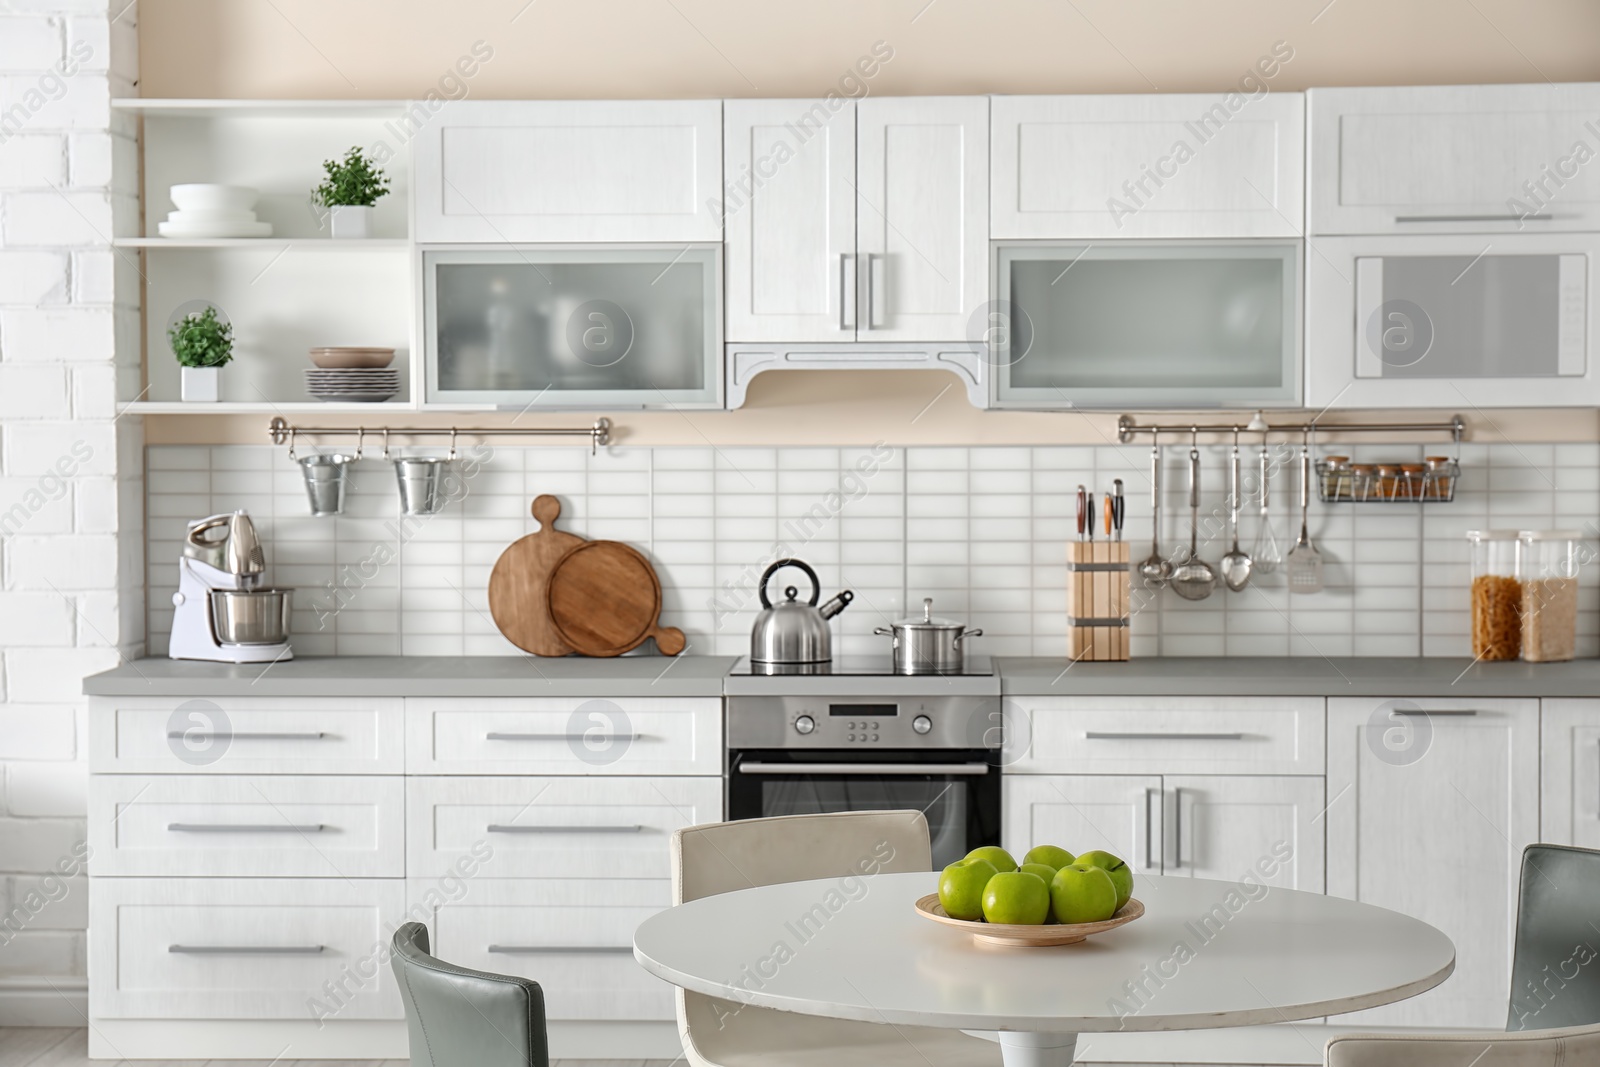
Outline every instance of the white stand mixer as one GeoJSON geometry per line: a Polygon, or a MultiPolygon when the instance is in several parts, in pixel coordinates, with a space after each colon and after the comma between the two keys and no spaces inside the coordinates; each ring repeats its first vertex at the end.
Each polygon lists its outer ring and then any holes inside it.
{"type": "Polygon", "coordinates": [[[273,662],[293,657],[287,638],[291,589],[257,588],[265,569],[264,554],[252,523],[244,509],[228,515],[217,515],[189,522],[179,564],[179,590],[172,595],[175,611],[169,649],[170,658],[237,663],[273,662]],[[205,536],[210,531],[225,528],[225,535],[215,539],[205,536]]]}

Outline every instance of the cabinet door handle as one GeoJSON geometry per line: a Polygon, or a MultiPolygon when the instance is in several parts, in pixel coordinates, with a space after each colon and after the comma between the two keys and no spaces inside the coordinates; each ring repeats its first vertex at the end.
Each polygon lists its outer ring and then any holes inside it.
{"type": "Polygon", "coordinates": [[[1152,870],[1156,867],[1152,857],[1153,841],[1153,789],[1148,787],[1144,790],[1145,798],[1145,832],[1146,836],[1145,849],[1146,871],[1152,870]]]}
{"type": "Polygon", "coordinates": [[[329,736],[323,731],[309,732],[237,732],[227,733],[188,731],[169,731],[166,738],[174,740],[207,740],[220,738],[230,740],[323,740],[329,736]]]}
{"type": "Polygon", "coordinates": [[[840,253],[840,314],[839,325],[841,330],[852,330],[856,328],[857,310],[857,267],[855,254],[850,252],[840,253]]]}
{"type": "Polygon", "coordinates": [[[506,945],[490,944],[487,949],[488,953],[516,955],[553,954],[632,954],[632,946],[595,946],[555,945],[548,946],[538,945],[506,945]]]}
{"type": "Polygon", "coordinates": [[[1392,708],[1392,714],[1408,717],[1473,717],[1480,713],[1475,709],[1444,709],[1438,710],[1408,709],[1392,708]]]}
{"type": "Polygon", "coordinates": [[[321,954],[326,948],[322,945],[287,946],[211,945],[194,945],[172,944],[168,948],[169,953],[195,955],[310,955],[321,954]]]}
{"type": "Polygon", "coordinates": [[[1174,798],[1174,870],[1182,869],[1182,861],[1183,789],[1179,787],[1173,790],[1174,798]]]}
{"type": "Polygon", "coordinates": [[[865,324],[868,329],[884,327],[884,294],[886,290],[886,255],[867,253],[867,283],[866,287],[867,299],[867,312],[865,324]]]}
{"type": "Polygon", "coordinates": [[[1245,736],[1242,732],[1114,732],[1086,731],[1083,736],[1087,740],[1202,740],[1235,741],[1243,740],[1245,736]]]}
{"type": "Polygon", "coordinates": [[[1461,222],[1501,222],[1550,221],[1554,218],[1552,214],[1526,214],[1507,213],[1503,214],[1421,215],[1398,215],[1393,218],[1396,223],[1438,223],[1461,222]]]}
{"type": "Polygon", "coordinates": [[[986,763],[887,763],[883,764],[849,763],[786,763],[742,760],[736,768],[738,773],[756,775],[833,776],[891,775],[908,776],[933,776],[954,775],[985,776],[991,771],[991,765],[986,763]]]}
{"type": "Polygon", "coordinates": [[[576,742],[602,741],[607,743],[621,741],[635,741],[641,739],[644,735],[636,733],[624,734],[611,734],[600,737],[591,737],[582,733],[521,733],[490,731],[485,734],[485,739],[494,741],[531,742],[544,742],[553,741],[576,742]]]}
{"type": "Polygon", "coordinates": [[[317,833],[326,831],[326,824],[224,824],[184,823],[174,822],[167,825],[168,832],[189,833],[317,833]]]}
{"type": "Polygon", "coordinates": [[[644,828],[642,824],[622,825],[535,825],[489,824],[485,832],[507,834],[567,834],[590,833],[641,833],[644,828]]]}

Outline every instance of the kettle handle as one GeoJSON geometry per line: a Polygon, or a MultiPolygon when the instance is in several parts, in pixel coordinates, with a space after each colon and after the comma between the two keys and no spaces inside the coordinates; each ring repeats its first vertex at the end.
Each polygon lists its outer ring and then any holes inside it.
{"type": "Polygon", "coordinates": [[[772,605],[767,594],[767,587],[770,577],[779,569],[792,566],[803,571],[809,578],[812,588],[809,604],[813,607],[817,606],[820,596],[820,583],[817,575],[813,569],[803,561],[795,558],[785,558],[774,561],[763,573],[759,586],[759,595],[761,604],[764,609],[770,609],[772,605]]]}

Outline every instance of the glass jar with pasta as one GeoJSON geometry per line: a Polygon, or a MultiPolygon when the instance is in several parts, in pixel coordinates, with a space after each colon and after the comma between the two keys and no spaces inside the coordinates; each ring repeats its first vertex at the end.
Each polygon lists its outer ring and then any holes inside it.
{"type": "Polygon", "coordinates": [[[1514,660],[1520,655],[1522,592],[1517,569],[1519,545],[1518,530],[1474,530],[1467,533],[1471,566],[1471,637],[1473,658],[1482,661],[1514,660]]]}

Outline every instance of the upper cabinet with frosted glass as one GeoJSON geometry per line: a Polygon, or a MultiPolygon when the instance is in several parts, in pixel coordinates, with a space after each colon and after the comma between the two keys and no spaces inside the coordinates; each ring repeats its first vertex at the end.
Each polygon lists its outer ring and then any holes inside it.
{"type": "Polygon", "coordinates": [[[1281,67],[1281,60],[1264,57],[1269,76],[1251,81],[1249,90],[1210,94],[1020,96],[992,98],[991,210],[990,229],[992,239],[1240,238],[1301,236],[1303,212],[1304,96],[1300,93],[1269,91],[1268,86],[1281,67]]]}
{"type": "Polygon", "coordinates": [[[722,101],[715,100],[667,101],[463,101],[446,103],[415,139],[415,239],[419,242],[720,242],[722,101]]]}

